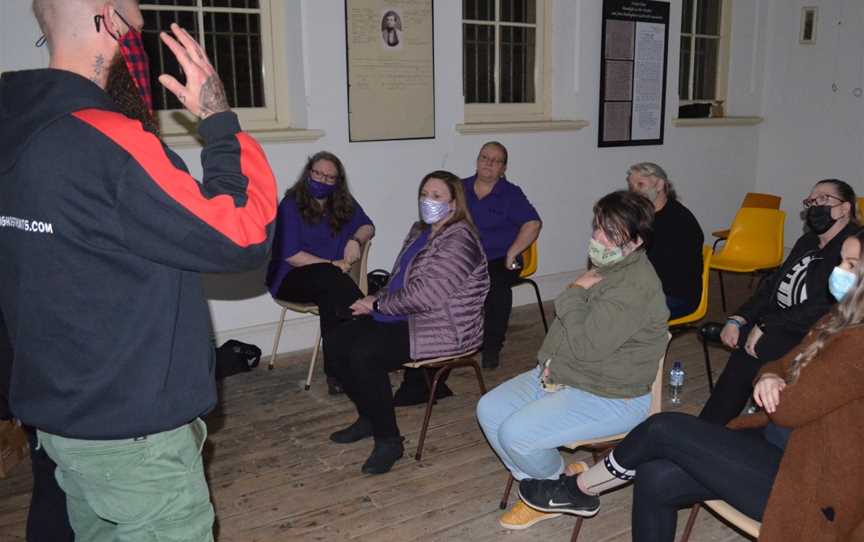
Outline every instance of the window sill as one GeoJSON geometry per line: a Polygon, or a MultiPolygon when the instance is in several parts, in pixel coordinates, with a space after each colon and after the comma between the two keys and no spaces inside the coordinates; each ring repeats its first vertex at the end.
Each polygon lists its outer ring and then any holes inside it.
{"type": "MultiPolygon", "coordinates": [[[[326,134],[323,130],[311,129],[303,129],[282,128],[278,129],[246,130],[246,132],[253,136],[259,143],[297,142],[312,141],[318,140],[326,134]]],[[[183,134],[165,134],[162,139],[165,143],[171,147],[179,148],[198,147],[202,145],[201,139],[196,135],[187,133],[183,134]]]]}
{"type": "Polygon", "coordinates": [[[742,116],[734,117],[706,118],[676,118],[672,119],[672,125],[679,127],[704,126],[750,126],[759,124],[764,120],[763,117],[755,116],[742,116]]]}
{"type": "Polygon", "coordinates": [[[523,121],[519,122],[515,121],[505,122],[472,122],[457,124],[455,128],[457,132],[464,135],[477,134],[500,133],[531,132],[562,131],[574,131],[579,130],[589,125],[589,122],[584,120],[541,120],[539,121],[523,121]]]}

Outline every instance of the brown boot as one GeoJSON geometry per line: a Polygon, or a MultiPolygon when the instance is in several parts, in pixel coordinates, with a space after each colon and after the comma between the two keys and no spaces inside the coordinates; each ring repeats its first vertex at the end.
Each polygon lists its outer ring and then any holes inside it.
{"type": "Polygon", "coordinates": [[[546,513],[535,510],[527,506],[521,500],[512,506],[510,510],[503,514],[499,520],[499,524],[506,529],[515,530],[524,530],[539,522],[561,516],[557,513],[546,513]]]}

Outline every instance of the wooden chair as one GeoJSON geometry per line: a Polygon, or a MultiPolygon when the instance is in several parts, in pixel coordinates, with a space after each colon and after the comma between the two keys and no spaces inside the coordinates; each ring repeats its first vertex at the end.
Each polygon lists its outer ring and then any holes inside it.
{"type": "Polygon", "coordinates": [[[522,254],[522,268],[520,272],[519,277],[512,287],[528,284],[533,287],[545,332],[548,332],[548,326],[546,317],[539,288],[535,281],[530,278],[536,271],[538,263],[538,254],[537,241],[535,240],[522,254]]]}
{"type": "MultiPolygon", "coordinates": [[[[754,539],[758,539],[761,528],[761,523],[747,516],[730,505],[726,502],[721,500],[711,500],[709,501],[704,501],[701,505],[712,511],[734,527],[754,539]]],[[[701,504],[697,504],[692,507],[686,524],[684,532],[679,542],[688,542],[701,504]]]]}
{"type": "Polygon", "coordinates": [[[712,256],[711,268],[717,270],[720,283],[722,305],[724,313],[726,312],[725,290],[723,281],[722,272],[750,273],[766,271],[776,268],[782,263],[783,253],[783,237],[785,218],[785,212],[773,209],[755,208],[743,208],[738,211],[732,225],[729,236],[722,248],[712,256]]]}
{"type": "Polygon", "coordinates": [[[407,362],[403,366],[407,368],[422,369],[426,380],[429,397],[427,401],[425,415],[414,460],[420,461],[431,416],[433,406],[436,401],[435,397],[439,381],[447,375],[453,369],[463,367],[473,367],[480,391],[482,396],[487,391],[480,367],[473,356],[479,351],[475,350],[455,355],[407,362]],[[430,380],[429,373],[424,369],[435,369],[434,375],[430,380]]]}
{"type": "MultiPolygon", "coordinates": [[[[573,442],[561,447],[573,452],[579,449],[586,449],[591,451],[594,462],[598,462],[622,440],[626,437],[627,432],[604,436],[573,442]]],[[[665,358],[665,352],[658,362],[658,368],[651,389],[651,402],[647,418],[662,411],[662,399],[664,364],[665,358]]],[[[503,510],[507,508],[508,501],[514,480],[513,476],[508,474],[508,480],[498,508],[503,510]]],[[[571,535],[571,542],[575,542],[578,538],[584,518],[578,516],[571,535]]],[[[671,338],[671,333],[667,338],[667,351],[671,338]]]]}
{"type": "MultiPolygon", "coordinates": [[[[710,267],[713,254],[711,247],[704,245],[702,253],[703,260],[702,281],[702,288],[700,301],[695,310],[691,313],[669,321],[668,325],[671,336],[671,340],[689,331],[698,331],[701,329],[693,324],[704,318],[707,313],[708,303],[710,267]]],[[[703,338],[702,343],[706,370],[709,386],[709,390],[713,392],[713,379],[708,348],[706,343],[703,338]]]]}
{"type": "MultiPolygon", "coordinates": [[[[285,321],[287,311],[291,310],[298,313],[318,315],[318,306],[312,303],[295,303],[274,298],[274,300],[282,309],[274,340],[273,348],[268,365],[269,370],[273,369],[283,326],[285,321]]],[[[362,249],[360,260],[354,263],[348,273],[364,295],[368,292],[367,271],[369,250],[371,246],[371,240],[365,243],[362,249]]],[[[305,385],[305,390],[309,390],[321,343],[320,325],[315,340],[313,351],[308,370],[305,385]]]]}
{"type": "MultiPolygon", "coordinates": [[[[769,194],[748,192],[742,201],[741,208],[756,208],[779,209],[782,199],[781,197],[769,194]]],[[[718,243],[727,239],[731,229],[725,229],[712,232],[712,236],[716,238],[713,245],[715,251],[718,243]]]]}

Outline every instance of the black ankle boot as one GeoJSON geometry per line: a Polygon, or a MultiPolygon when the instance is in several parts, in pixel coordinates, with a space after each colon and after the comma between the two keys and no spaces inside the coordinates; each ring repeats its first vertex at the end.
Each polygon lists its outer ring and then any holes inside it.
{"type": "Polygon", "coordinates": [[[360,470],[366,474],[382,474],[390,471],[393,466],[404,454],[403,437],[398,436],[379,439],[375,439],[373,451],[360,470]]]}
{"type": "Polygon", "coordinates": [[[363,417],[359,417],[353,424],[341,430],[335,432],[330,435],[330,440],[337,443],[344,444],[356,442],[365,438],[372,436],[372,425],[371,421],[363,417]]]}
{"type": "Polygon", "coordinates": [[[328,388],[328,395],[338,395],[344,393],[344,390],[342,386],[340,381],[334,377],[330,377],[328,376],[326,380],[328,388]]]}

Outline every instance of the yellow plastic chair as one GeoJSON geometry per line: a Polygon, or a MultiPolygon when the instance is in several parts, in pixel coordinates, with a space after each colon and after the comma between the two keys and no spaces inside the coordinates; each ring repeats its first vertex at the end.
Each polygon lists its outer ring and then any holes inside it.
{"type": "MultiPolygon", "coordinates": [[[[599,461],[622,440],[626,437],[628,432],[577,441],[561,447],[572,452],[582,448],[590,450],[595,463],[599,461]]],[[[656,375],[651,388],[651,401],[647,418],[662,411],[662,399],[665,352],[659,361],[656,375]]],[[[503,510],[507,508],[509,496],[514,480],[513,476],[508,474],[508,481],[498,507],[503,510]]],[[[577,541],[584,518],[578,516],[571,535],[571,542],[577,541]]],[[[667,334],[667,351],[671,335],[667,334]]]]}
{"type": "MultiPolygon", "coordinates": [[[[711,247],[704,245],[702,251],[703,264],[702,277],[702,287],[700,300],[695,310],[689,314],[668,321],[668,326],[672,337],[670,341],[676,337],[681,335],[689,331],[699,331],[699,327],[691,325],[703,319],[707,313],[708,305],[709,283],[710,269],[713,253],[711,247]]],[[[709,390],[713,392],[713,377],[707,345],[703,337],[702,342],[707,377],[709,385],[709,390]]]]}
{"type": "Polygon", "coordinates": [[[711,268],[718,271],[723,311],[726,312],[725,289],[721,272],[751,273],[774,269],[782,263],[785,214],[782,210],[758,208],[743,208],[738,211],[731,227],[729,236],[721,250],[712,257],[711,268]]]}
{"type": "MultiPolygon", "coordinates": [[[[704,501],[701,505],[709,509],[733,526],[753,539],[758,539],[761,529],[761,522],[752,519],[733,507],[725,501],[719,500],[704,501]]],[[[696,504],[692,508],[683,533],[680,542],[688,542],[692,530],[700,507],[700,504],[696,504]]]]}
{"type": "MultiPolygon", "coordinates": [[[[756,208],[779,209],[782,197],[764,193],[748,192],[742,201],[741,208],[756,208]]],[[[712,236],[717,238],[714,243],[714,250],[719,242],[727,239],[730,231],[729,229],[725,229],[712,232],[712,236]]]]}
{"type": "Polygon", "coordinates": [[[525,284],[529,284],[533,287],[536,297],[543,325],[546,332],[548,332],[548,326],[538,285],[530,277],[536,272],[538,261],[538,253],[537,242],[536,240],[521,254],[522,260],[522,268],[520,272],[519,277],[512,287],[519,286],[525,284]]]}
{"type": "MultiPolygon", "coordinates": [[[[275,302],[282,307],[280,318],[275,335],[273,347],[268,366],[269,371],[273,369],[283,326],[288,309],[298,313],[319,315],[317,305],[310,303],[296,303],[274,298],[275,302]]],[[[349,270],[349,275],[364,295],[368,292],[367,269],[369,252],[371,245],[371,240],[365,243],[362,250],[360,259],[349,270]]],[[[315,344],[309,366],[304,390],[309,390],[321,343],[320,326],[316,336],[315,344]]]]}

